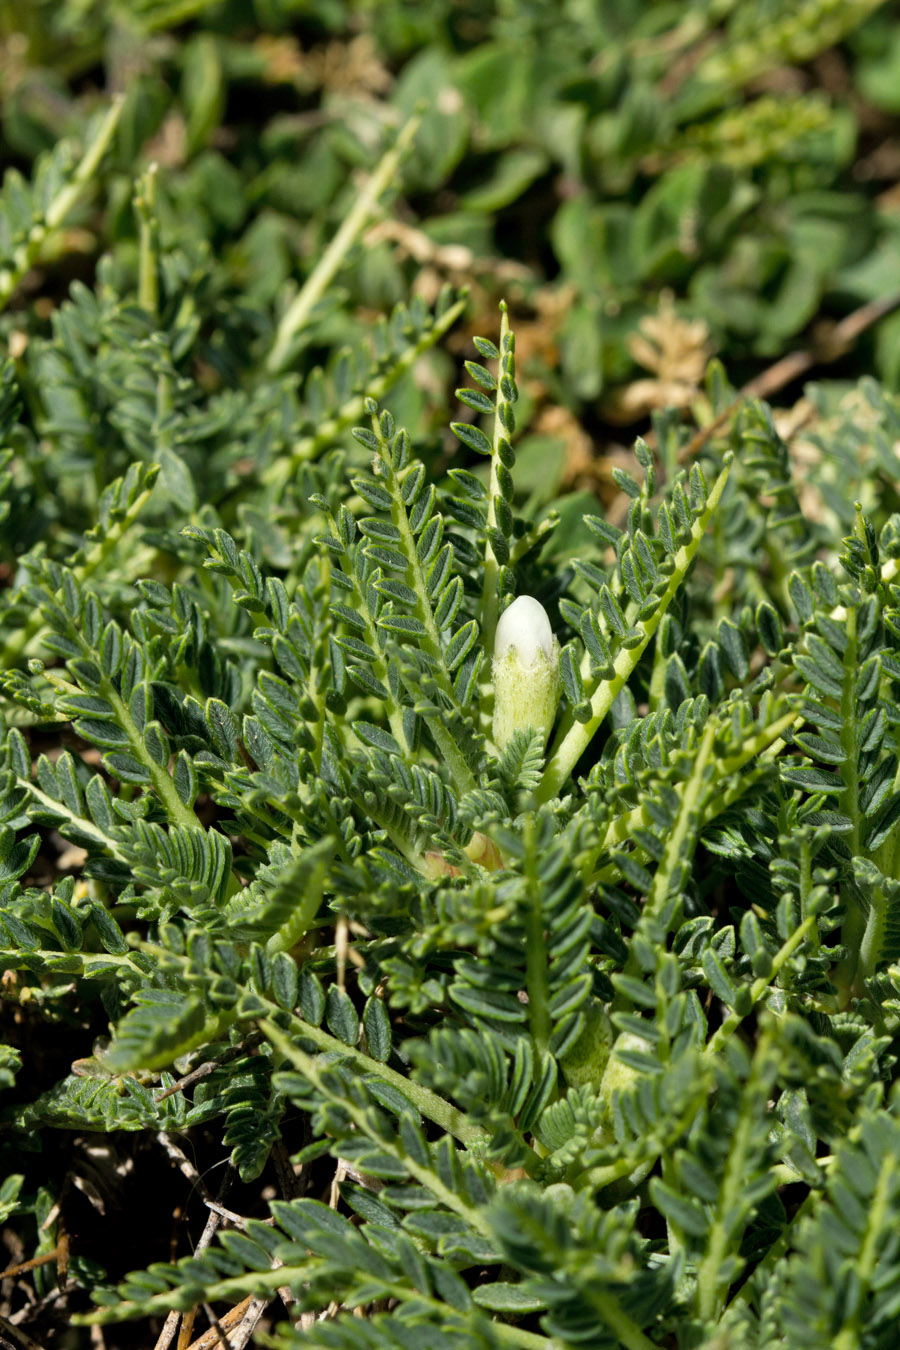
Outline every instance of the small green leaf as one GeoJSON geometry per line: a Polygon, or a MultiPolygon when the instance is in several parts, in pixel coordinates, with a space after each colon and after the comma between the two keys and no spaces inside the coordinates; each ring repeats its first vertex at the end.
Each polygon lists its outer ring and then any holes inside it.
{"type": "Polygon", "coordinates": [[[497,1281],[478,1285],[473,1291],[473,1299],[479,1306],[494,1312],[519,1315],[545,1310],[547,1306],[546,1300],[538,1295],[530,1293],[526,1286],[497,1281]]]}
{"type": "Polygon", "coordinates": [[[468,423],[452,422],[451,429],[460,441],[475,453],[491,455],[492,451],[491,443],[487,436],[477,427],[468,423]]]}
{"type": "Polygon", "coordinates": [[[349,1046],[356,1046],[359,1038],[359,1019],[352,1001],[347,993],[336,985],[332,985],[328,991],[325,1004],[325,1016],[327,1025],[332,1034],[349,1046]]]}
{"type": "Polygon", "coordinates": [[[389,1058],[391,1050],[391,1029],[389,1016],[383,1000],[374,995],[366,1001],[363,1014],[363,1022],[369,1053],[376,1059],[384,1063],[389,1058]]]}

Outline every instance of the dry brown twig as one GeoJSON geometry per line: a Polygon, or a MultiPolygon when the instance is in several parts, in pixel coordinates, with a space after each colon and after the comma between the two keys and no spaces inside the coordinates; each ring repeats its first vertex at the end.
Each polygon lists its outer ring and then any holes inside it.
{"type": "MultiPolygon", "coordinates": [[[[218,1319],[218,1327],[223,1333],[227,1333],[227,1342],[231,1350],[243,1350],[254,1330],[269,1300],[249,1296],[218,1319]]],[[[218,1330],[214,1325],[189,1345],[188,1350],[213,1350],[216,1345],[221,1343],[218,1330]]]]}
{"type": "MultiPolygon", "coordinates": [[[[188,1350],[196,1313],[194,1309],[182,1315],[174,1310],[167,1317],[154,1350],[169,1350],[180,1320],[182,1325],[178,1337],[177,1350],[188,1350]]],[[[220,1184],[218,1198],[210,1204],[210,1213],[203,1231],[195,1247],[195,1253],[209,1246],[218,1228],[224,1220],[219,1211],[221,1198],[227,1193],[235,1174],[234,1166],[229,1162],[220,1184]]],[[[208,1193],[198,1171],[170,1136],[161,1130],[156,1137],[183,1175],[195,1185],[207,1199],[208,1193]]]]}
{"type": "Polygon", "coordinates": [[[9,1267],[0,1272],[0,1279],[3,1279],[16,1276],[54,1261],[61,1265],[64,1253],[67,1264],[68,1246],[68,1240],[64,1235],[51,1251],[9,1267]]]}
{"type": "Polygon", "coordinates": [[[215,1060],[205,1061],[155,1097],[156,1101],[160,1102],[209,1075],[223,1065],[251,1050],[262,1041],[262,1036],[254,1033],[235,1046],[231,1047],[215,1060]]]}
{"type": "MultiPolygon", "coordinates": [[[[706,426],[700,429],[679,452],[678,463],[687,463],[702,449],[710,438],[723,428],[746,399],[754,397],[767,398],[807,373],[817,365],[833,362],[846,352],[863,332],[888,315],[900,308],[900,291],[885,299],[868,302],[837,323],[829,332],[826,340],[813,347],[792,353],[780,359],[741,388],[734,400],[706,426]]],[[[648,443],[653,444],[652,438],[648,437],[648,443]]]]}
{"type": "Polygon", "coordinates": [[[0,1350],[6,1350],[7,1345],[12,1350],[43,1350],[43,1348],[26,1333],[4,1317],[0,1316],[0,1336],[6,1339],[0,1342],[0,1350]]]}

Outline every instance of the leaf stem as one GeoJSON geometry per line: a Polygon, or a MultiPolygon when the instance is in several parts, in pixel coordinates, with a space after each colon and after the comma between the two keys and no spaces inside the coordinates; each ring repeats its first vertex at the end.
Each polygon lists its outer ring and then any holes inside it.
{"type": "MultiPolygon", "coordinates": [[[[402,1155],[402,1163],[412,1176],[449,1209],[458,1214],[485,1238],[492,1236],[490,1226],[479,1211],[460,1197],[452,1186],[447,1184],[430,1165],[404,1149],[402,1155]]],[[[305,1079],[313,1084],[327,1097],[334,1096],[323,1081],[318,1062],[294,1045],[271,1023],[265,1021],[260,1024],[263,1031],[281,1053],[298,1069],[305,1079]]],[[[374,1137],[365,1109],[341,1096],[339,1100],[341,1108],[347,1113],[362,1133],[374,1137]]],[[[385,1146],[385,1141],[379,1138],[378,1142],[385,1146]]]]}
{"type": "MultiPolygon", "coordinates": [[[[82,562],[71,569],[76,581],[82,583],[99,570],[137,519],[149,499],[159,471],[158,464],[144,468],[144,486],[118,520],[114,518],[102,533],[100,538],[85,554],[82,562]]],[[[5,670],[15,666],[33,640],[46,629],[40,609],[35,607],[23,624],[8,639],[0,654],[0,670],[5,670]]],[[[12,603],[18,603],[18,597],[14,596],[12,603]]]]}
{"type": "Polygon", "coordinates": [[[331,445],[363,415],[365,401],[370,398],[380,403],[385,396],[412,367],[422,354],[430,349],[448,331],[463,312],[467,302],[467,293],[454,302],[415,343],[404,351],[395,363],[344,404],[335,415],[322,421],[314,432],[298,440],[286,457],[273,461],[262,474],[262,482],[275,493],[286,485],[301,464],[314,460],[327,446],[331,445]]]}
{"type": "MultiPolygon", "coordinates": [[[[291,1019],[292,1028],[296,1036],[312,1041],[319,1049],[339,1056],[350,1061],[360,1070],[380,1077],[405,1096],[420,1113],[467,1146],[475,1146],[489,1142],[489,1134],[480,1126],[471,1124],[459,1110],[433,1092],[353,1047],[347,1045],[317,1026],[306,1021],[295,1014],[291,1019]]],[[[270,1019],[261,1019],[260,1028],[278,1049],[298,1067],[302,1052],[298,1051],[270,1019]]]]}
{"type": "Polygon", "coordinates": [[[707,1056],[714,1056],[730,1038],[732,1034],[765,994],[785,964],[816,925],[818,914],[812,913],[805,918],[786,941],[772,959],[771,972],[766,976],[760,976],[750,986],[749,992],[750,996],[748,1008],[743,1012],[731,1011],[710,1039],[705,1052],[707,1056]]]}
{"type": "Polygon", "coordinates": [[[288,364],[294,339],[307,322],[313,309],[324,295],[352,246],[373,215],[381,197],[395,179],[402,161],[411,147],[422,118],[416,113],[400,131],[394,144],[384,155],[318,262],[280,321],[274,343],[265,362],[269,374],[277,374],[288,364]]]}
{"type": "Polygon", "coordinates": [[[480,613],[482,641],[489,656],[492,652],[494,639],[499,613],[499,573],[500,567],[491,539],[491,531],[497,527],[495,502],[500,493],[499,472],[501,439],[505,438],[506,432],[501,420],[500,409],[505,400],[502,392],[504,363],[509,332],[508,309],[506,302],[500,301],[501,316],[496,400],[490,469],[483,581],[480,613]]]}
{"type": "Polygon", "coordinates": [[[833,1350],[859,1350],[862,1344],[861,1338],[863,1311],[866,1307],[866,1298],[876,1273],[878,1258],[878,1244],[884,1233],[889,1230],[894,1175],[898,1166],[897,1158],[888,1153],[882,1160],[867,1218],[866,1228],[858,1259],[853,1265],[857,1294],[852,1303],[853,1312],[845,1321],[833,1344],[833,1350]]]}
{"type": "Polygon", "coordinates": [[[690,541],[678,549],[674,556],[674,568],[654,614],[642,623],[643,635],[641,642],[633,648],[621,648],[614,662],[614,676],[599,683],[590,700],[591,718],[585,723],[575,722],[571,715],[563,720],[540,786],[536,795],[538,803],[547,802],[557,795],[609,712],[610,708],[640,659],[677,592],[698,549],[707,526],[719,502],[730,472],[730,458],[715,482],[702,512],[692,523],[690,541]]]}
{"type": "Polygon", "coordinates": [[[124,104],[124,96],[117,96],[105,114],[74,172],[47,207],[42,220],[34,219],[24,241],[14,250],[11,265],[0,271],[0,310],[5,308],[20,282],[36,261],[49,235],[63,224],[67,216],[92,181],[113,138],[124,104]]]}
{"type": "Polygon", "coordinates": [[[152,162],[139,180],[134,199],[134,206],[139,222],[139,264],[138,301],[141,308],[156,321],[158,316],[159,302],[158,277],[158,244],[159,224],[156,212],[156,194],[157,164],[152,162]]]}
{"type": "Polygon", "coordinates": [[[545,936],[545,923],[542,903],[542,889],[538,874],[534,825],[533,819],[529,818],[526,824],[524,871],[529,902],[525,923],[526,931],[526,988],[528,995],[528,1014],[531,1037],[538,1056],[543,1058],[548,1050],[551,1032],[551,1022],[549,1009],[548,960],[545,936]]]}

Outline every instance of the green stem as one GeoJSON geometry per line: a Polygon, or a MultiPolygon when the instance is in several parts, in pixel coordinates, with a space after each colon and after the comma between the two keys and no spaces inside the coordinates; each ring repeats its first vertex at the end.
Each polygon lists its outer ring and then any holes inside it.
{"type": "Polygon", "coordinates": [[[45,793],[32,781],[17,777],[17,783],[34,798],[55,814],[63,817],[76,826],[80,835],[90,837],[103,851],[116,860],[127,863],[129,859],[121,851],[115,841],[109,838],[90,820],[73,812],[60,800],[53,799],[45,793]]]}
{"type": "Polygon", "coordinates": [[[291,346],[297,333],[303,328],[315,306],[323,296],[357,238],[373,216],[381,197],[395,179],[403,159],[412,145],[421,120],[420,115],[414,115],[401,130],[392,148],[385,154],[298,294],[281,319],[272,348],[266,361],[266,370],[273,375],[280,372],[288,362],[291,346]]]}
{"type": "MultiPolygon", "coordinates": [[[[341,570],[352,584],[354,597],[357,602],[356,609],[365,624],[365,639],[375,654],[376,659],[372,664],[373,674],[388,692],[384,705],[392,734],[408,757],[409,748],[404,727],[402,707],[391,691],[387,662],[376,626],[372,620],[366,598],[362,591],[356,572],[350,557],[346,551],[340,557],[341,570]]],[[[337,534],[337,525],[332,520],[332,527],[337,534]]]]}
{"type": "MultiPolygon", "coordinates": [[[[718,728],[717,719],[711,718],[704,731],[690,774],[683,787],[677,816],[673,827],[667,837],[664,852],[642,911],[638,927],[643,932],[660,917],[670,893],[672,878],[693,843],[702,820],[701,811],[702,799],[707,782],[707,768],[718,728]],[[692,836],[689,844],[688,838],[689,832],[692,836]]],[[[632,953],[626,968],[632,974],[639,966],[632,953]]]]}
{"type": "Polygon", "coordinates": [[[366,816],[385,833],[398,853],[417,871],[424,875],[428,875],[425,857],[417,850],[396,826],[384,813],[351,789],[350,795],[364,817],[366,816]]]}
{"type": "Polygon", "coordinates": [[[722,1272],[735,1238],[734,1216],[743,1210],[742,1196],[747,1183],[747,1159],[753,1143],[754,1126],[758,1115],[768,1098],[775,1067],[772,1061],[772,1035],[770,1027],[759,1040],[748,1079],[743,1089],[737,1123],[733,1131],[717,1199],[714,1205],[714,1219],[708,1235],[706,1252],[697,1270],[696,1293],[699,1317],[706,1325],[713,1325],[721,1315],[728,1287],[735,1279],[735,1269],[727,1269],[723,1280],[722,1272]]]}
{"type": "Polygon", "coordinates": [[[292,912],[290,920],[271,936],[266,945],[266,951],[270,954],[288,951],[305,937],[318,912],[327,878],[329,864],[333,855],[333,840],[326,837],[312,847],[322,855],[307,874],[303,876],[303,891],[298,903],[292,912]]]}
{"type": "MultiPolygon", "coordinates": [[[[205,1293],[210,1301],[232,1304],[245,1297],[250,1286],[257,1293],[274,1295],[280,1287],[306,1286],[310,1279],[312,1259],[303,1265],[278,1265],[269,1270],[255,1270],[250,1273],[221,1280],[205,1289],[205,1293]]],[[[492,1339],[510,1350],[563,1350],[561,1342],[493,1319],[489,1328],[492,1339]]],[[[143,1312],[165,1312],[171,1305],[171,1294],[158,1294],[142,1305],[127,1301],[74,1316],[76,1325],[106,1323],[126,1319],[139,1306],[143,1312]]],[[[395,1299],[400,1303],[414,1303],[417,1309],[429,1308],[445,1325],[449,1316],[465,1318],[465,1314],[457,1314],[438,1298],[427,1295],[409,1285],[378,1280],[379,1297],[395,1299]]],[[[342,1303],[348,1308],[362,1306],[359,1302],[343,1299],[342,1303]]]]}
{"type": "MultiPolygon", "coordinates": [[[[201,828],[195,813],[182,801],[166,768],[156,763],[150,754],[125,704],[111,680],[104,676],[100,686],[102,695],[113,707],[118,725],[126,732],[130,751],[147,771],[156,792],[165,808],[170,823],[183,828],[194,830],[201,828]]],[[[82,638],[81,645],[86,656],[91,660],[93,652],[82,638]]]]}
{"type": "Polygon", "coordinates": [[[662,706],[665,695],[665,677],[667,662],[662,645],[658,644],[654,651],[653,665],[648,693],[648,712],[652,714],[662,706]]]}
{"type": "MultiPolygon", "coordinates": [[[[417,544],[402,497],[399,480],[392,464],[390,447],[383,440],[377,418],[373,418],[373,429],[380,443],[380,474],[389,485],[391,500],[391,520],[399,535],[399,549],[408,560],[416,603],[412,612],[425,629],[425,635],[419,639],[420,648],[433,660],[435,678],[442,691],[453,702],[453,687],[446,666],[441,640],[428,595],[427,583],[417,549],[417,544]]],[[[428,717],[427,723],[440,754],[446,762],[458,791],[463,794],[475,788],[474,776],[456,742],[437,717],[428,717]]]]}
{"type": "Polygon", "coordinates": [[[879,1241],[888,1227],[890,1217],[894,1175],[900,1163],[893,1155],[887,1154],[882,1161],[872,1201],[869,1208],[866,1229],[858,1260],[852,1265],[857,1296],[853,1300],[854,1313],[844,1324],[833,1343],[833,1350],[859,1350],[863,1342],[860,1334],[863,1311],[866,1307],[866,1298],[876,1273],[879,1241]]]}
{"type": "Polygon", "coordinates": [[[559,1341],[539,1335],[511,1325],[494,1321],[491,1327],[491,1334],[500,1344],[512,1347],[519,1347],[523,1350],[561,1350],[561,1346],[559,1341]]]}
{"type": "Polygon", "coordinates": [[[714,1056],[730,1038],[741,1023],[749,1014],[771,986],[785,964],[816,926],[817,915],[813,913],[806,917],[773,957],[771,973],[767,976],[760,976],[749,986],[750,1002],[745,1012],[739,1013],[732,1010],[708,1042],[705,1055],[714,1056]]]}
{"type": "MultiPolygon", "coordinates": [[[[843,671],[840,712],[841,716],[840,744],[845,758],[839,769],[845,785],[839,797],[840,811],[852,822],[847,842],[851,857],[859,856],[862,851],[862,833],[863,815],[860,804],[858,767],[859,753],[856,695],[859,655],[856,608],[850,604],[845,613],[844,622],[847,644],[842,659],[843,671]]],[[[835,970],[834,979],[846,1000],[858,986],[860,961],[873,911],[866,913],[851,882],[843,887],[848,908],[841,937],[848,954],[835,970]]],[[[872,941],[877,937],[877,931],[869,935],[868,956],[872,955],[872,941]]]]}
{"type": "Polygon", "coordinates": [[[499,449],[501,439],[505,439],[506,433],[500,414],[501,405],[505,402],[502,387],[506,341],[509,333],[508,309],[505,301],[500,302],[501,317],[496,401],[490,470],[484,569],[480,615],[482,640],[486,651],[491,654],[499,613],[499,577],[500,565],[491,542],[490,531],[496,527],[496,513],[495,502],[500,493],[498,470],[500,462],[499,449]]]}
{"type": "Polygon", "coordinates": [[[138,302],[141,308],[155,320],[158,315],[159,304],[158,281],[158,242],[159,226],[156,211],[156,185],[157,165],[153,162],[140,179],[134,199],[134,205],[139,223],[139,267],[138,302]]]}
{"type": "MultiPolygon", "coordinates": [[[[809,836],[805,834],[801,837],[798,862],[799,876],[798,892],[800,904],[800,912],[802,919],[810,912],[809,907],[814,890],[812,864],[812,853],[809,836]]],[[[817,950],[820,942],[817,930],[814,936],[814,945],[817,950]]]]}
{"type": "Polygon", "coordinates": [[[94,179],[101,161],[113,138],[124,105],[124,97],[119,96],[112,103],[74,172],[47,207],[42,219],[34,220],[25,240],[14,250],[11,265],[0,271],[0,310],[5,308],[22,279],[35,263],[49,235],[59,228],[94,179]]]}
{"type": "MultiPolygon", "coordinates": [[[[133,954],[115,954],[104,952],[85,954],[80,952],[24,948],[20,949],[0,949],[0,961],[3,969],[41,970],[44,974],[63,973],[70,977],[109,980],[111,966],[127,967],[131,972],[140,976],[142,983],[148,979],[148,972],[135,961],[133,954]],[[72,968],[79,961],[81,966],[72,968]]],[[[48,985],[46,992],[49,997],[53,991],[48,985]]],[[[44,991],[40,989],[36,992],[39,998],[44,991]]]]}
{"type": "MultiPolygon", "coordinates": [[[[71,569],[76,581],[82,583],[99,570],[137,519],[150,496],[160,467],[154,464],[144,470],[144,487],[120,518],[112,521],[102,533],[100,539],[86,553],[81,563],[71,569]]],[[[11,635],[0,653],[0,670],[13,668],[26,652],[30,643],[46,630],[40,610],[35,608],[24,624],[11,635]]]]}
{"type": "Polygon", "coordinates": [[[604,1291],[583,1287],[581,1291],[583,1297],[594,1306],[602,1321],[615,1335],[620,1345],[629,1350],[659,1350],[658,1346],[646,1336],[622,1307],[615,1295],[604,1291]]]}
{"type": "Polygon", "coordinates": [[[510,566],[514,567],[549,534],[558,527],[560,519],[559,512],[555,509],[551,509],[545,518],[527,530],[525,534],[510,544],[510,566]]]}
{"type": "Polygon", "coordinates": [[[868,898],[868,908],[865,918],[865,925],[859,946],[858,961],[856,969],[856,984],[860,987],[873,975],[881,959],[885,940],[888,917],[888,904],[886,898],[877,892],[877,888],[873,887],[868,898]]]}
{"type": "Polygon", "coordinates": [[[286,458],[274,461],[262,475],[262,482],[275,493],[285,486],[301,464],[313,460],[328,446],[334,444],[345,431],[362,417],[366,400],[371,398],[379,403],[425,351],[430,349],[452,326],[465,309],[468,297],[464,294],[425,332],[413,346],[409,347],[390,369],[370,382],[365,389],[342,406],[336,415],[321,422],[315,432],[299,440],[286,458]]]}
{"type": "MultiPolygon", "coordinates": [[[[353,1063],[360,1071],[378,1076],[395,1088],[424,1116],[467,1146],[474,1146],[488,1142],[489,1134],[480,1126],[471,1124],[462,1112],[439,1096],[357,1049],[349,1046],[318,1027],[293,1014],[291,1024],[295,1035],[311,1041],[321,1050],[337,1055],[353,1063]]],[[[266,1036],[296,1066],[301,1055],[273,1022],[262,1018],[260,1026],[266,1036]]]]}
{"type": "MultiPolygon", "coordinates": [[[[446,1207],[459,1215],[484,1237],[492,1237],[490,1226],[479,1211],[461,1199],[453,1187],[445,1182],[433,1168],[404,1150],[402,1158],[403,1165],[417,1181],[428,1189],[446,1207]]],[[[324,1082],[316,1059],[304,1053],[271,1023],[264,1021],[259,1023],[266,1036],[307,1080],[312,1083],[326,1096],[332,1096],[324,1082]]],[[[361,1132],[383,1145],[384,1141],[374,1135],[366,1110],[340,1096],[340,1105],[361,1132]]]]}
{"type": "MultiPolygon", "coordinates": [[[[773,756],[783,748],[782,734],[799,720],[799,716],[791,711],[768,725],[742,746],[740,751],[731,756],[713,760],[712,777],[713,782],[720,782],[735,775],[754,759],[773,756]]],[[[652,827],[653,822],[643,806],[638,806],[613,820],[607,827],[603,838],[594,851],[595,858],[629,840],[637,829],[652,827]]],[[[743,774],[726,789],[706,801],[703,810],[703,826],[708,823],[742,796],[764,770],[760,767],[743,774]]],[[[609,879],[607,867],[585,879],[589,885],[609,879]]],[[[673,784],[673,789],[680,797],[686,789],[686,783],[673,784]]]]}
{"type": "Polygon", "coordinates": [[[607,715],[612,704],[636,666],[678,590],[698,549],[707,526],[717,506],[729,475],[730,458],[716,480],[703,511],[691,525],[691,541],[678,549],[674,556],[674,569],[653,615],[642,623],[643,637],[637,646],[619,651],[614,662],[614,676],[599,683],[590,700],[591,716],[587,723],[575,722],[571,715],[564,719],[536,796],[538,803],[547,802],[557,795],[607,715]]]}
{"type": "Polygon", "coordinates": [[[543,1059],[548,1050],[551,1031],[551,1022],[549,1010],[548,961],[542,900],[542,887],[539,879],[534,837],[534,824],[530,819],[526,827],[524,869],[529,905],[526,917],[526,988],[528,996],[528,1014],[531,1037],[538,1056],[543,1059]]]}
{"type": "Polygon", "coordinates": [[[666,1124],[666,1128],[649,1139],[642,1140],[638,1152],[628,1154],[612,1163],[595,1165],[574,1179],[573,1183],[578,1190],[588,1190],[594,1194],[617,1181],[634,1173],[636,1169],[652,1165],[664,1153],[671,1150],[677,1141],[683,1137],[692,1124],[713,1086],[713,1080],[708,1066],[704,1065],[702,1058],[698,1057],[698,1080],[695,1093],[687,1103],[679,1116],[666,1124]]]}

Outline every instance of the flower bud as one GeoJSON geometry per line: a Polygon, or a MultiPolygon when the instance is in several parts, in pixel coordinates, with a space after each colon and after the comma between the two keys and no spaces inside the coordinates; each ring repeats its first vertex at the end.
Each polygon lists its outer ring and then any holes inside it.
{"type": "Polygon", "coordinates": [[[502,751],[516,732],[527,728],[542,732],[545,742],[550,733],[559,700],[559,646],[554,636],[544,607],[533,597],[521,595],[501,615],[496,631],[493,666],[494,698],[493,737],[496,746],[502,751]]]}
{"type": "Polygon", "coordinates": [[[592,999],[587,1009],[584,1029],[573,1045],[566,1050],[559,1060],[568,1087],[579,1087],[587,1083],[597,1088],[603,1079],[610,1059],[611,1048],[615,1038],[614,1029],[604,1005],[598,1000],[592,999]]]}

